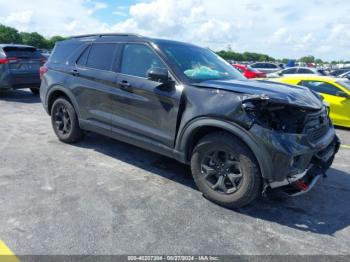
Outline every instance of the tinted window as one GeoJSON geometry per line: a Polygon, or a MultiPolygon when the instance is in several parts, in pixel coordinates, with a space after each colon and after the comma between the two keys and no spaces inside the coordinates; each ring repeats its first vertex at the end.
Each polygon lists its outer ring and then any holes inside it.
{"type": "Polygon", "coordinates": [[[27,47],[7,47],[3,48],[5,53],[8,58],[12,57],[19,58],[27,58],[38,59],[43,58],[43,57],[40,52],[35,49],[37,48],[27,47]]]}
{"type": "Polygon", "coordinates": [[[296,68],[291,68],[289,69],[283,70],[282,73],[285,74],[295,74],[297,70],[296,68]]]}
{"type": "Polygon", "coordinates": [[[49,61],[52,63],[59,63],[64,64],[73,52],[82,44],[78,42],[71,42],[69,43],[58,43],[56,44],[52,54],[51,55],[49,61]]]}
{"type": "Polygon", "coordinates": [[[90,51],[91,46],[89,44],[89,46],[85,48],[83,52],[77,61],[77,65],[85,66],[87,61],[88,56],[90,51]]]}
{"type": "Polygon", "coordinates": [[[254,63],[256,64],[252,64],[251,67],[254,68],[265,68],[264,64],[262,63],[254,63]]]}
{"type": "Polygon", "coordinates": [[[298,73],[301,74],[314,74],[314,72],[312,70],[304,68],[299,68],[298,73]]]}
{"type": "Polygon", "coordinates": [[[142,44],[128,44],[124,46],[123,57],[121,68],[121,73],[129,75],[147,78],[147,73],[149,69],[157,67],[158,68],[166,68],[166,67],[157,55],[153,51],[150,47],[142,44]]]}
{"type": "Polygon", "coordinates": [[[116,44],[106,43],[102,43],[100,44],[92,44],[88,57],[86,64],[86,66],[92,68],[102,70],[111,70],[114,59],[114,55],[116,50],[116,44]]]}
{"type": "Polygon", "coordinates": [[[268,63],[264,65],[266,65],[266,68],[275,69],[277,68],[277,65],[268,63]]]}
{"type": "Polygon", "coordinates": [[[337,87],[328,83],[320,81],[303,81],[298,84],[307,87],[316,92],[332,95],[336,95],[339,90],[337,87]]]}

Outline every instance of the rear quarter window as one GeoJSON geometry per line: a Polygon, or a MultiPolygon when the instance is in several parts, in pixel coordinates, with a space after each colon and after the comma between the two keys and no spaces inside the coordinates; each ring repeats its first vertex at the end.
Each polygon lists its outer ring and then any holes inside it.
{"type": "Polygon", "coordinates": [[[65,64],[68,60],[68,58],[83,44],[79,42],[66,43],[62,42],[64,43],[58,43],[56,44],[52,53],[49,60],[50,63],[59,64],[65,64]]]}

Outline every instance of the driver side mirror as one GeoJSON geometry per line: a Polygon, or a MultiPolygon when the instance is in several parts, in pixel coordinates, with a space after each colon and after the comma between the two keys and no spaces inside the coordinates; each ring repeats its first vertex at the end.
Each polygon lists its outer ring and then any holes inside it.
{"type": "Polygon", "coordinates": [[[166,83],[169,82],[169,74],[167,69],[163,68],[152,68],[148,70],[147,75],[149,80],[162,83],[166,83]]]}
{"type": "Polygon", "coordinates": [[[345,98],[349,99],[350,97],[350,95],[343,91],[338,91],[336,94],[336,96],[345,98]]]}

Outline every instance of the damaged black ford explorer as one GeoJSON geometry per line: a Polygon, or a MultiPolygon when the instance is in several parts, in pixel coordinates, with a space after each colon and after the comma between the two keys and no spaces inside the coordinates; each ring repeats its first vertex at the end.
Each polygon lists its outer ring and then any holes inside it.
{"type": "Polygon", "coordinates": [[[232,208],[240,207],[251,203],[256,197],[269,191],[279,189],[291,195],[297,195],[309,191],[320,177],[329,169],[339,148],[340,143],[329,117],[329,110],[319,95],[306,88],[263,81],[250,81],[210,50],[181,42],[148,38],[132,34],[100,34],[73,37],[67,40],[57,43],[49,60],[40,70],[42,79],[40,94],[43,106],[51,117],[53,129],[60,141],[73,144],[83,138],[84,131],[96,132],[143,148],[175,159],[190,166],[196,184],[205,197],[221,205],[232,208]]]}

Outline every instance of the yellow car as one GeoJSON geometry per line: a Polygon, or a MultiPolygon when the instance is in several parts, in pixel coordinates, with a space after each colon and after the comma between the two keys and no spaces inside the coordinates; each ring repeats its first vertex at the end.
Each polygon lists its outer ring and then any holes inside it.
{"type": "Polygon", "coordinates": [[[303,86],[317,92],[324,97],[324,99],[330,106],[330,117],[332,120],[334,125],[348,127],[350,127],[350,81],[345,78],[335,78],[326,76],[306,75],[300,75],[296,76],[291,76],[279,78],[270,79],[268,80],[275,81],[295,85],[303,86]]]}

